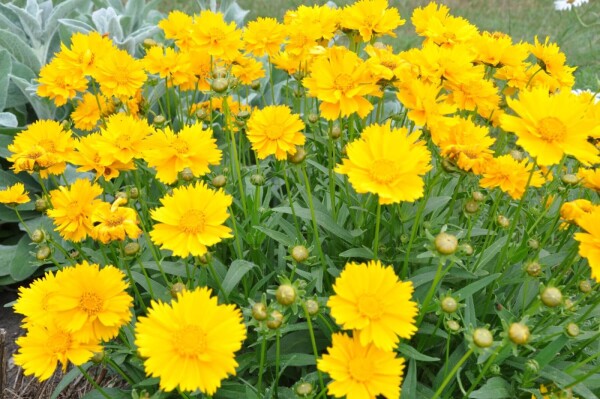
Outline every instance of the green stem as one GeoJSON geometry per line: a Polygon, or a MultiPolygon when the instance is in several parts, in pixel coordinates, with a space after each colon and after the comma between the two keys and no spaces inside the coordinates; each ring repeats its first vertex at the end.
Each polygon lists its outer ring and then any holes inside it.
{"type": "MultiPolygon", "coordinates": [[[[316,344],[312,322],[311,317],[306,306],[306,305],[303,301],[302,306],[305,316],[307,320],[312,347],[315,359],[315,364],[318,364],[318,360],[319,356],[316,344]]],[[[324,391],[325,387],[321,371],[317,368],[318,377],[321,389],[324,391]]]]}
{"type": "Polygon", "coordinates": [[[208,266],[209,270],[219,289],[219,293],[223,293],[222,294],[227,304],[229,301],[228,296],[224,289],[213,265],[212,260],[208,262],[208,266]]]}
{"type": "Polygon", "coordinates": [[[381,204],[379,200],[377,201],[376,222],[375,232],[374,245],[374,260],[378,260],[379,237],[380,228],[381,216],[381,204]]]}
{"type": "Polygon", "coordinates": [[[277,399],[278,395],[279,371],[280,367],[280,332],[279,328],[276,332],[276,349],[275,370],[275,376],[274,391],[274,395],[277,399]]]}
{"type": "Polygon", "coordinates": [[[309,205],[310,210],[314,236],[323,270],[323,275],[327,277],[327,265],[319,237],[318,228],[314,207],[312,195],[310,187],[310,183],[306,172],[306,168],[303,163],[301,167],[304,179],[309,205]]]}
{"type": "Polygon", "coordinates": [[[101,394],[104,398],[111,399],[111,398],[97,383],[81,366],[77,366],[77,367],[88,382],[101,394]]]}
{"type": "Polygon", "coordinates": [[[260,355],[259,368],[257,387],[257,391],[260,393],[262,390],[262,378],[264,371],[265,360],[266,354],[266,335],[263,334],[263,339],[262,339],[260,355]]]}
{"type": "Polygon", "coordinates": [[[431,399],[437,399],[453,377],[454,377],[458,370],[473,353],[474,352],[471,347],[453,368],[450,372],[445,378],[440,386],[435,393],[431,399]]]}
{"type": "MultiPolygon", "coordinates": [[[[426,295],[422,305],[420,313],[415,326],[419,327],[427,311],[429,304],[435,293],[438,284],[442,278],[444,274],[443,268],[445,261],[442,257],[439,262],[434,279],[430,288],[426,295]]],[[[451,263],[448,268],[450,269],[451,263]]]]}
{"type": "Polygon", "coordinates": [[[287,173],[287,169],[286,162],[282,162],[283,166],[283,175],[289,203],[292,214],[293,221],[296,228],[297,236],[300,241],[303,239],[299,223],[296,214],[294,204],[292,197],[291,190],[287,173]]]}
{"type": "Polygon", "coordinates": [[[485,364],[475,381],[471,384],[471,386],[464,396],[463,399],[467,399],[472,391],[476,388],[478,384],[483,378],[486,375],[487,371],[492,364],[502,348],[504,347],[503,345],[499,345],[494,352],[488,359],[485,364]]]}

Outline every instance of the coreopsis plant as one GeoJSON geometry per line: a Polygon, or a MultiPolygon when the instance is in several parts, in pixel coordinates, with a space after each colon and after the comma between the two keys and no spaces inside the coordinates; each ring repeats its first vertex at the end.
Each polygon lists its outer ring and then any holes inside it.
{"type": "Polygon", "coordinates": [[[439,398],[547,397],[549,393],[569,393],[588,399],[598,397],[598,281],[600,262],[598,219],[600,109],[589,93],[571,93],[575,72],[558,46],[546,38],[518,44],[504,32],[481,32],[466,19],[453,16],[448,7],[433,3],[415,10],[411,20],[423,44],[400,52],[404,19],[386,0],[362,0],[344,7],[303,6],[287,11],[282,21],[262,17],[241,27],[210,10],[191,16],[175,10],[157,24],[163,33],[145,42],[140,54],[130,54],[95,32],[74,35],[39,74],[37,95],[71,112],[65,120],[39,120],[16,135],[5,157],[26,184],[5,184],[0,200],[26,233],[15,260],[36,258],[10,267],[38,267],[39,277],[22,289],[13,309],[22,316],[26,335],[19,338],[15,364],[39,379],[49,379],[59,363],[74,376],[82,373],[101,397],[203,398],[262,397],[439,398]],[[120,382],[107,388],[96,378],[108,373],[120,382]]]}

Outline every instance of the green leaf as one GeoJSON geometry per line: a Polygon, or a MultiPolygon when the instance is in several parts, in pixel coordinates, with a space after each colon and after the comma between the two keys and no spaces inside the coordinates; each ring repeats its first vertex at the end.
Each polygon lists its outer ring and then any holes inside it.
{"type": "Polygon", "coordinates": [[[239,283],[245,274],[247,274],[250,270],[256,266],[254,263],[243,260],[234,260],[231,264],[223,280],[222,285],[224,291],[228,297],[231,292],[239,283]]]}
{"type": "Polygon", "coordinates": [[[253,228],[257,230],[262,232],[276,241],[282,244],[287,247],[291,247],[294,245],[295,241],[294,237],[290,237],[289,235],[264,227],[260,226],[253,226],[253,228]]]}
{"type": "Polygon", "coordinates": [[[500,251],[505,244],[509,236],[505,236],[499,239],[498,239],[484,251],[481,255],[481,259],[480,263],[478,267],[481,268],[486,266],[500,251]]]}
{"type": "Polygon", "coordinates": [[[373,251],[369,248],[363,247],[361,248],[352,248],[343,252],[338,255],[341,257],[352,258],[356,258],[373,259],[374,257],[373,251]]]}
{"type": "Polygon", "coordinates": [[[425,216],[432,212],[437,210],[443,207],[451,200],[451,196],[439,196],[437,197],[432,197],[428,200],[423,212],[423,216],[425,216]]]}
{"type": "Polygon", "coordinates": [[[30,245],[31,241],[28,235],[25,233],[16,246],[14,255],[10,265],[10,274],[12,278],[18,281],[22,281],[32,275],[37,270],[36,266],[31,265],[31,256],[30,251],[31,247],[30,245]]]}
{"type": "MultiPolygon", "coordinates": [[[[51,395],[50,399],[56,399],[65,388],[78,377],[81,375],[81,371],[77,368],[72,368],[68,373],[63,376],[61,380],[56,386],[52,394],[51,395]]],[[[82,365],[81,368],[87,371],[93,364],[89,362],[82,365]]]]}
{"type": "MultiPolygon", "coordinates": [[[[333,220],[329,214],[315,210],[315,217],[318,225],[337,237],[349,243],[353,243],[353,237],[347,230],[340,226],[333,220]]],[[[294,211],[295,209],[296,216],[310,221],[312,220],[310,210],[306,208],[295,206],[294,211]]],[[[271,210],[280,213],[292,214],[291,207],[278,207],[271,210]]]]}
{"type": "Polygon", "coordinates": [[[106,399],[106,395],[112,399],[131,399],[131,394],[130,392],[115,388],[102,388],[104,394],[100,393],[99,391],[95,389],[86,394],[82,399],[106,399]]]}
{"type": "Polygon", "coordinates": [[[456,291],[454,294],[455,295],[462,298],[463,297],[471,296],[485,287],[496,280],[496,279],[502,274],[499,273],[490,275],[470,284],[463,288],[456,291]]]}
{"type": "Polygon", "coordinates": [[[408,398],[416,398],[417,376],[416,369],[417,369],[416,365],[416,361],[414,359],[410,359],[401,392],[403,397],[408,398]]]}
{"type": "Polygon", "coordinates": [[[11,280],[15,280],[10,276],[11,264],[12,260],[15,254],[17,245],[0,245],[0,276],[9,276],[11,280]]]}
{"type": "Polygon", "coordinates": [[[0,49],[0,110],[6,109],[5,108],[8,93],[9,83],[9,75],[12,71],[12,63],[11,58],[7,50],[3,49],[0,49]]]}
{"type": "Polygon", "coordinates": [[[551,362],[566,344],[569,340],[568,336],[562,335],[550,343],[535,356],[534,360],[538,362],[540,368],[542,368],[551,362]]]}
{"type": "Polygon", "coordinates": [[[497,399],[510,398],[514,398],[514,395],[511,393],[510,384],[501,377],[492,377],[479,389],[473,392],[469,396],[469,398],[476,399],[487,399],[492,398],[497,399]]]}
{"type": "Polygon", "coordinates": [[[30,67],[34,72],[39,73],[41,66],[40,61],[29,45],[18,36],[3,28],[0,32],[0,47],[5,49],[18,61],[30,67]]]}
{"type": "MultiPolygon", "coordinates": [[[[541,369],[539,374],[543,377],[555,382],[559,386],[565,386],[573,382],[576,379],[570,375],[563,372],[558,369],[548,365],[542,369],[541,369]]],[[[572,387],[573,391],[577,394],[581,396],[585,399],[597,399],[599,398],[582,383],[579,383],[572,387]]]]}
{"type": "Polygon", "coordinates": [[[13,114],[9,112],[0,112],[0,126],[8,127],[12,127],[13,128],[18,126],[18,122],[16,116],[13,114]]]}
{"type": "Polygon", "coordinates": [[[422,362],[431,362],[438,361],[441,359],[436,357],[431,357],[421,353],[412,347],[406,344],[401,343],[398,348],[399,352],[407,357],[407,358],[422,362]]]}

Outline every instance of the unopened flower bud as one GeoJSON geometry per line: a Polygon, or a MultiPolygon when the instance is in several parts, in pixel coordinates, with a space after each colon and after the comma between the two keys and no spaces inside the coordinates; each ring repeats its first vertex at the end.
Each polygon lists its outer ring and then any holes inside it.
{"type": "Polygon", "coordinates": [[[497,364],[492,364],[490,367],[490,373],[493,375],[501,375],[501,369],[499,365],[497,364]]]}
{"type": "Polygon", "coordinates": [[[474,251],[473,247],[469,244],[468,243],[464,243],[459,246],[460,251],[465,254],[465,255],[470,256],[474,253],[474,251]]]}
{"type": "Polygon", "coordinates": [[[303,162],[306,159],[307,153],[304,147],[298,147],[297,146],[296,151],[293,155],[289,154],[288,155],[288,161],[294,164],[299,164],[303,162]]]}
{"type": "Polygon", "coordinates": [[[566,327],[566,330],[567,334],[571,337],[575,337],[579,335],[580,331],[580,330],[577,324],[573,323],[569,323],[566,327]]]}
{"type": "Polygon", "coordinates": [[[277,329],[282,325],[283,319],[283,314],[277,310],[273,310],[269,315],[266,324],[269,329],[277,329]]]}
{"type": "Polygon", "coordinates": [[[124,254],[127,256],[133,256],[138,254],[140,250],[140,245],[136,242],[131,242],[127,244],[126,244],[124,248],[123,249],[124,254]]]}
{"type": "Polygon", "coordinates": [[[523,345],[527,344],[530,338],[530,331],[527,325],[520,323],[512,323],[509,328],[508,336],[512,342],[518,345],[523,345]]]}
{"type": "Polygon", "coordinates": [[[524,159],[524,155],[523,152],[514,149],[509,152],[509,154],[517,161],[521,161],[524,159]]]}
{"type": "Polygon", "coordinates": [[[314,389],[312,384],[308,382],[303,382],[299,384],[298,384],[295,389],[295,393],[299,396],[304,397],[311,395],[314,389]]]}
{"type": "Polygon", "coordinates": [[[43,212],[47,210],[48,208],[48,202],[44,199],[36,199],[35,204],[35,210],[39,212],[43,212]]]}
{"type": "Polygon", "coordinates": [[[510,221],[506,216],[502,215],[498,215],[497,220],[498,225],[503,228],[508,228],[510,224],[510,221]]]}
{"type": "Polygon", "coordinates": [[[30,237],[32,242],[37,243],[39,244],[45,240],[45,235],[44,231],[40,229],[37,229],[32,232],[31,237],[30,237]]]}
{"type": "Polygon", "coordinates": [[[312,113],[308,115],[308,121],[311,123],[315,123],[319,120],[319,116],[316,114],[312,113]]]}
{"type": "Polygon", "coordinates": [[[342,132],[340,126],[336,125],[332,127],[332,128],[329,132],[329,137],[334,140],[340,138],[342,132]]]}
{"type": "Polygon", "coordinates": [[[491,332],[486,328],[476,328],[473,333],[473,341],[477,347],[482,348],[487,348],[493,345],[493,337],[491,332]]]}
{"type": "Polygon", "coordinates": [[[212,185],[217,188],[220,188],[226,185],[227,181],[227,180],[226,176],[222,175],[216,175],[212,180],[212,185]]]}
{"type": "Polygon", "coordinates": [[[485,200],[485,196],[482,193],[478,191],[474,191],[472,194],[473,201],[474,200],[478,202],[481,202],[485,200]]]}
{"type": "Polygon", "coordinates": [[[250,179],[251,183],[255,186],[260,186],[264,185],[265,181],[265,179],[263,175],[257,174],[255,174],[250,177],[250,179]]]}
{"type": "Polygon", "coordinates": [[[529,239],[527,243],[530,248],[535,250],[539,249],[539,241],[535,239],[531,238],[533,239],[529,239]]]}
{"type": "Polygon", "coordinates": [[[525,269],[528,275],[532,277],[537,277],[541,275],[542,270],[541,266],[538,262],[532,261],[527,264],[525,269]]]}
{"type": "Polygon", "coordinates": [[[267,319],[268,315],[267,314],[267,309],[265,304],[261,302],[257,302],[259,303],[255,303],[252,307],[252,316],[255,320],[259,321],[263,321],[267,319]]]}
{"type": "Polygon", "coordinates": [[[297,245],[292,248],[291,255],[294,261],[300,263],[301,263],[307,260],[309,256],[309,252],[307,248],[303,245],[297,245]]]}
{"type": "Polygon", "coordinates": [[[42,261],[48,259],[51,255],[51,250],[49,246],[44,245],[39,247],[36,253],[36,258],[38,261],[42,261]]]}
{"type": "Polygon", "coordinates": [[[454,298],[450,296],[447,296],[441,300],[441,309],[446,313],[450,314],[455,312],[458,308],[458,303],[455,298],[454,298]]]}
{"type": "Polygon", "coordinates": [[[561,181],[564,183],[568,185],[575,185],[579,183],[579,178],[574,174],[565,174],[561,176],[561,181]]]}
{"type": "Polygon", "coordinates": [[[246,110],[241,110],[243,111],[238,112],[236,116],[239,119],[243,120],[247,120],[250,116],[250,112],[246,110]]]}
{"type": "Polygon", "coordinates": [[[170,291],[172,298],[176,299],[180,293],[184,292],[186,289],[186,285],[180,282],[177,282],[172,285],[170,291]]]}
{"type": "Polygon", "coordinates": [[[575,309],[575,305],[573,301],[571,299],[567,298],[564,302],[564,308],[569,311],[574,311],[575,309]]]}
{"type": "Polygon", "coordinates": [[[296,291],[294,287],[290,284],[282,284],[277,288],[275,296],[277,301],[284,306],[288,306],[294,303],[296,299],[296,291]]]}
{"type": "Polygon", "coordinates": [[[253,90],[259,90],[261,86],[260,81],[258,80],[256,80],[251,83],[250,88],[253,90]]]}
{"type": "Polygon", "coordinates": [[[453,319],[446,321],[446,325],[447,329],[451,332],[458,332],[460,329],[460,324],[455,320],[451,320],[453,319]]]}
{"type": "Polygon", "coordinates": [[[69,251],[69,257],[72,259],[76,259],[78,258],[80,254],[78,250],[72,249],[74,250],[69,251]]]}
{"type": "Polygon", "coordinates": [[[309,300],[306,300],[305,304],[307,311],[310,316],[314,316],[318,314],[319,310],[319,306],[318,302],[312,299],[307,299],[309,300]]]}
{"type": "Polygon", "coordinates": [[[434,242],[435,248],[440,254],[445,255],[450,255],[457,251],[458,245],[458,239],[453,235],[444,232],[437,235],[434,242]]]}
{"type": "Polygon", "coordinates": [[[201,108],[197,110],[195,114],[198,119],[202,121],[205,121],[209,119],[209,114],[206,109],[201,108]]]}
{"type": "Polygon", "coordinates": [[[534,359],[528,359],[525,364],[525,366],[526,370],[530,372],[535,374],[539,373],[540,367],[538,362],[534,359]]]}
{"type": "Polygon", "coordinates": [[[105,357],[105,352],[103,351],[99,351],[101,352],[95,352],[90,360],[94,363],[97,364],[101,364],[105,357]]]}
{"type": "Polygon", "coordinates": [[[556,307],[562,303],[562,293],[558,288],[554,287],[546,287],[542,293],[540,297],[542,302],[545,305],[549,307],[556,307]]]}
{"type": "Polygon", "coordinates": [[[206,252],[205,254],[198,256],[198,260],[200,264],[204,265],[208,265],[211,262],[212,258],[212,253],[210,252],[206,252]]]}
{"type": "Polygon", "coordinates": [[[469,214],[474,214],[478,212],[479,210],[479,206],[478,202],[472,199],[469,199],[464,205],[464,211],[469,214]]]}
{"type": "Polygon", "coordinates": [[[137,199],[139,196],[139,189],[138,191],[137,187],[132,187],[129,191],[129,198],[133,199],[137,199]]]}
{"type": "Polygon", "coordinates": [[[153,124],[156,126],[161,126],[166,122],[166,118],[162,115],[158,115],[154,117],[153,124]]]}
{"type": "Polygon", "coordinates": [[[190,181],[194,179],[194,175],[191,169],[187,167],[180,172],[181,179],[185,181],[190,181]]]}
{"type": "Polygon", "coordinates": [[[149,49],[153,47],[158,46],[158,44],[155,40],[148,38],[147,38],[143,40],[142,44],[145,49],[149,49]]]}
{"type": "Polygon", "coordinates": [[[581,280],[579,283],[579,290],[583,293],[588,293],[593,289],[589,280],[581,280]]]}
{"type": "Polygon", "coordinates": [[[229,86],[229,82],[227,79],[223,78],[217,78],[213,80],[211,84],[211,88],[214,92],[218,93],[222,93],[226,91],[227,90],[229,86]]]}

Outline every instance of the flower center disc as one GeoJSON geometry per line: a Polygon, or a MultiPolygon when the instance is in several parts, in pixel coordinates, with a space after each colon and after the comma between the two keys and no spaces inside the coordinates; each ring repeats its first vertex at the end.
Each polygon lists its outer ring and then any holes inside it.
{"type": "Polygon", "coordinates": [[[173,141],[171,145],[178,153],[183,154],[187,153],[189,151],[189,147],[187,143],[179,138],[178,138],[173,141]]]}
{"type": "Polygon", "coordinates": [[[284,134],[284,130],[280,125],[274,124],[268,128],[266,132],[266,136],[271,140],[276,140],[281,138],[284,134]]]}
{"type": "Polygon", "coordinates": [[[199,233],[203,232],[205,227],[206,215],[201,210],[193,209],[186,212],[181,218],[179,224],[182,230],[187,233],[199,233]]]}
{"type": "Polygon", "coordinates": [[[186,326],[175,333],[173,337],[176,348],[179,353],[184,356],[195,356],[202,355],[206,352],[208,345],[206,332],[197,326],[186,326]]]}
{"type": "Polygon", "coordinates": [[[90,316],[94,316],[102,310],[103,301],[96,293],[86,292],[81,296],[80,301],[80,308],[90,316]]]}
{"type": "Polygon", "coordinates": [[[384,159],[382,159],[374,162],[371,167],[370,174],[371,179],[381,184],[386,184],[390,183],[395,179],[397,174],[396,167],[396,162],[384,159]]]}
{"type": "Polygon", "coordinates": [[[354,83],[352,78],[350,75],[346,74],[340,74],[335,78],[334,83],[335,88],[342,91],[343,92],[345,92],[349,90],[354,87],[354,83]]]}
{"type": "Polygon", "coordinates": [[[560,119],[553,117],[545,117],[539,121],[538,127],[538,131],[541,136],[542,140],[543,140],[549,143],[552,143],[556,141],[561,142],[567,134],[567,130],[565,125],[560,119]]]}
{"type": "Polygon", "coordinates": [[[47,344],[51,353],[58,354],[64,353],[70,348],[72,340],[71,341],[71,336],[68,332],[59,331],[54,334],[48,338],[47,344]]]}
{"type": "Polygon", "coordinates": [[[348,371],[351,377],[356,381],[363,382],[367,381],[371,379],[372,375],[373,366],[371,362],[366,359],[358,357],[350,360],[348,366],[348,371]]]}
{"type": "Polygon", "coordinates": [[[379,319],[384,313],[380,303],[376,298],[370,295],[363,295],[358,300],[358,309],[361,314],[366,317],[373,320],[379,319]]]}

